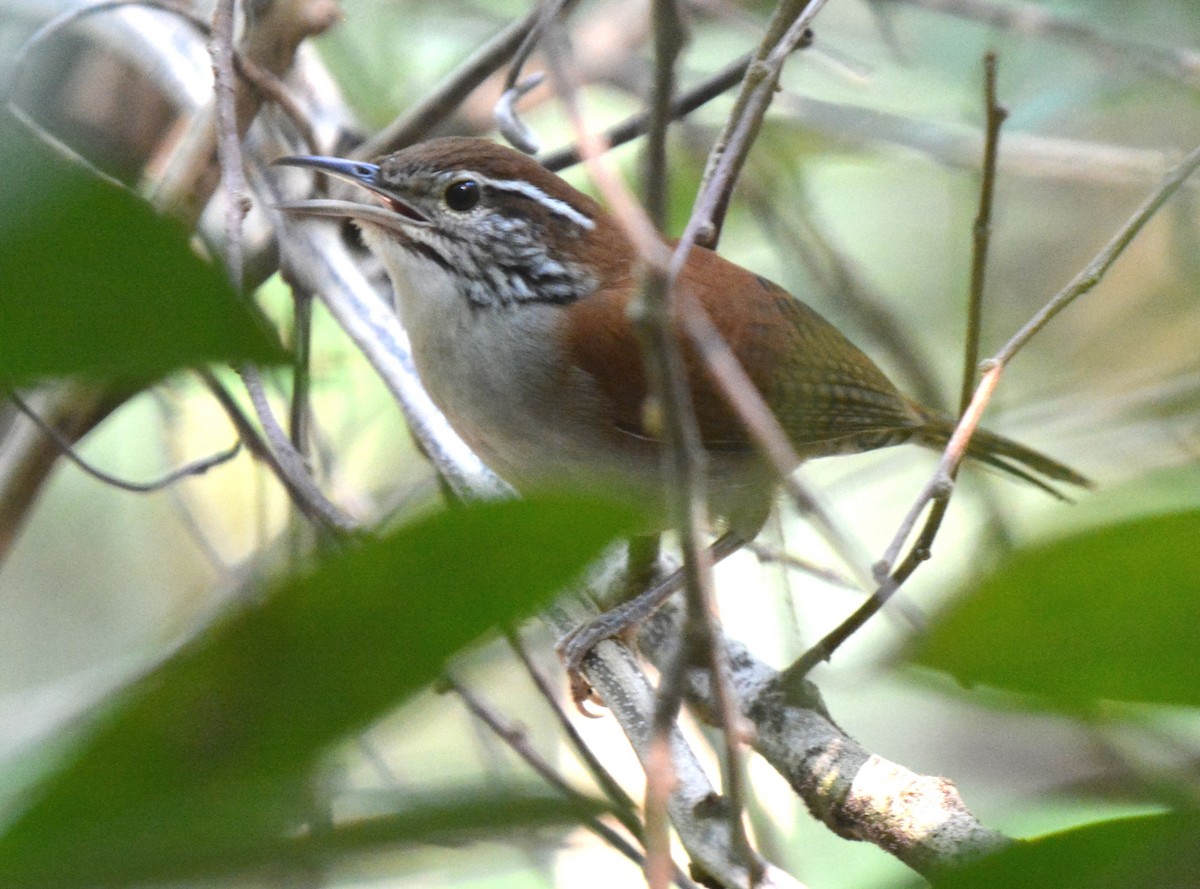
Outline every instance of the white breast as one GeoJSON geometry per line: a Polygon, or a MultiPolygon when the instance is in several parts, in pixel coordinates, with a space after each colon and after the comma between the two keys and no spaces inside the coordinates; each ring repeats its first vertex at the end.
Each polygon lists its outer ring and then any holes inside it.
{"type": "Polygon", "coordinates": [[[590,377],[558,360],[558,330],[564,307],[548,303],[525,302],[502,306],[474,306],[457,289],[451,276],[438,264],[411,254],[396,262],[386,249],[383,254],[394,284],[399,315],[409,335],[418,372],[427,391],[456,430],[490,467],[518,487],[556,479],[579,482],[598,473],[638,487],[657,474],[657,460],[650,459],[641,467],[630,465],[629,455],[603,452],[607,438],[596,428],[596,418],[602,415],[599,392],[590,377]]]}

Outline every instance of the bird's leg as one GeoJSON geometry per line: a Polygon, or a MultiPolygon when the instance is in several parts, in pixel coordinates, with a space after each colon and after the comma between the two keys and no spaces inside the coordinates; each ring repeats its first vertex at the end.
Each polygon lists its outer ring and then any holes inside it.
{"type": "MultiPolygon", "coordinates": [[[[624,634],[635,629],[656,612],[672,595],[684,586],[684,570],[680,567],[658,583],[631,599],[578,626],[561,639],[556,647],[568,673],[574,698],[578,704],[590,695],[590,687],[581,674],[583,660],[595,645],[605,639],[624,634]]],[[[709,547],[709,555],[714,565],[742,547],[747,541],[745,535],[736,530],[727,530],[709,547]]],[[[635,550],[631,545],[631,563],[639,551],[644,555],[644,550],[635,550]]]]}

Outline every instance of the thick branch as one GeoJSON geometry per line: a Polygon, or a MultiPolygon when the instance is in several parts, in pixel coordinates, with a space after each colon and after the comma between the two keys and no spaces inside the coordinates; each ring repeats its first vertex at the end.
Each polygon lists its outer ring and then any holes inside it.
{"type": "MultiPolygon", "coordinates": [[[[753,725],[752,747],[786,779],[814,816],[843,837],[874,843],[926,877],[994,851],[1011,842],[1007,838],[983,826],[966,807],[952,782],[940,777],[921,776],[869,752],[832,721],[814,685],[784,682],[783,675],[759,661],[741,642],[727,641],[732,679],[746,719],[753,725]]],[[[680,609],[671,602],[645,626],[640,638],[642,649],[656,665],[670,662],[680,631],[680,609]]],[[[706,671],[692,669],[688,675],[687,699],[701,717],[712,722],[712,698],[706,671]]]]}
{"type": "MultiPolygon", "coordinates": [[[[735,889],[801,886],[793,877],[768,863],[759,881],[753,884],[738,854],[723,803],[679,729],[674,727],[668,741],[676,781],[667,805],[671,820],[692,861],[721,885],[735,889]]],[[[653,715],[655,710],[655,692],[630,651],[622,644],[609,639],[596,645],[584,660],[588,679],[620,725],[644,767],[649,767],[654,751],[653,715]]],[[[563,597],[548,610],[546,618],[555,630],[564,634],[595,615],[572,597],[563,597]]],[[[607,571],[594,577],[589,587],[604,592],[623,582],[623,563],[615,558],[606,566],[607,571]]]]}

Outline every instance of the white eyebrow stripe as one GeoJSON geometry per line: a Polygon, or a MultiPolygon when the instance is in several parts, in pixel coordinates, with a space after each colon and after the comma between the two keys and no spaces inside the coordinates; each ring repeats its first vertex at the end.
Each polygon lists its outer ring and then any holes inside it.
{"type": "Polygon", "coordinates": [[[595,222],[589,217],[580,212],[566,202],[553,198],[538,188],[525,181],[519,180],[487,180],[491,186],[500,190],[519,193],[539,203],[553,213],[569,220],[584,229],[591,230],[595,228],[595,222]]]}

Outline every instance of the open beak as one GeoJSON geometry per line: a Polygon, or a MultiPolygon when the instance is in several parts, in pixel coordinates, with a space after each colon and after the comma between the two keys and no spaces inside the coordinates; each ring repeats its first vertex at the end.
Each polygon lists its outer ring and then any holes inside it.
{"type": "Polygon", "coordinates": [[[279,166],[310,167],[328,173],[342,179],[365,187],[377,193],[386,194],[379,182],[379,166],[375,164],[332,157],[320,156],[299,155],[282,157],[272,161],[272,165],[279,166]]]}
{"type": "Polygon", "coordinates": [[[379,165],[371,163],[324,156],[298,155],[279,158],[273,161],[272,165],[312,168],[365,188],[381,198],[384,206],[347,200],[327,199],[313,199],[281,202],[276,205],[281,210],[309,215],[349,218],[403,233],[406,225],[428,225],[428,220],[410,206],[397,199],[393,191],[381,183],[379,165]]]}

